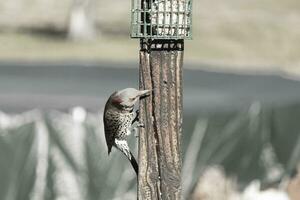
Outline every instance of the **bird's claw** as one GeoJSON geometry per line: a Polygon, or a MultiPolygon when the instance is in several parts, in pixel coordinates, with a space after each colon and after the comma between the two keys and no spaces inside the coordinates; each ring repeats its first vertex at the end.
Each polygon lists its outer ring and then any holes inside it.
{"type": "Polygon", "coordinates": [[[137,127],[144,128],[145,128],[145,124],[141,122],[138,122],[137,127]]]}
{"type": "Polygon", "coordinates": [[[140,111],[138,109],[134,112],[136,112],[136,116],[138,117],[140,113],[140,111]]]}
{"type": "Polygon", "coordinates": [[[139,110],[136,110],[135,112],[135,116],[132,122],[132,123],[140,121],[139,120],[139,112],[140,114],[139,110]]]}

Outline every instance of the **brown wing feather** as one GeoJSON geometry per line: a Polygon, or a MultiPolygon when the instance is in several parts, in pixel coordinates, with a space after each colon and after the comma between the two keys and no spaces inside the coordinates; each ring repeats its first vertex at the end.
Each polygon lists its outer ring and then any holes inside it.
{"type": "Polygon", "coordinates": [[[110,154],[112,147],[114,143],[114,135],[115,133],[110,129],[112,129],[111,118],[112,117],[110,111],[109,113],[110,107],[110,99],[111,99],[110,97],[106,103],[103,116],[104,129],[106,142],[108,149],[108,154],[110,154]]]}
{"type": "Polygon", "coordinates": [[[109,128],[108,129],[109,125],[109,123],[108,125],[106,118],[105,120],[105,116],[103,120],[104,122],[104,126],[105,136],[106,142],[108,149],[108,154],[110,154],[112,148],[113,142],[113,132],[112,134],[109,128]]]}

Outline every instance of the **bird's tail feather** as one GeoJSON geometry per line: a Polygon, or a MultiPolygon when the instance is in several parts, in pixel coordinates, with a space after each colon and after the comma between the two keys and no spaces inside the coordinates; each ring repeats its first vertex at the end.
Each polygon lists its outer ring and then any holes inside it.
{"type": "Polygon", "coordinates": [[[117,141],[115,142],[117,149],[118,149],[127,157],[135,171],[138,176],[138,164],[136,160],[130,150],[128,145],[126,141],[117,141]]]}
{"type": "Polygon", "coordinates": [[[138,176],[138,164],[135,158],[131,152],[130,151],[131,159],[130,160],[131,164],[135,171],[137,176],[138,176]]]}

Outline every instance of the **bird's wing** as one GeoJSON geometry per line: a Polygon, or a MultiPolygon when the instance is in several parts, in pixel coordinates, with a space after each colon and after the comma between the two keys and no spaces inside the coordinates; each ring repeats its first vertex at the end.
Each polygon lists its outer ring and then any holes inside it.
{"type": "Polygon", "coordinates": [[[112,147],[114,143],[115,131],[117,130],[114,130],[113,122],[108,116],[107,118],[107,113],[104,113],[104,120],[103,118],[104,125],[104,129],[106,142],[108,149],[108,154],[110,154],[112,147]]]}

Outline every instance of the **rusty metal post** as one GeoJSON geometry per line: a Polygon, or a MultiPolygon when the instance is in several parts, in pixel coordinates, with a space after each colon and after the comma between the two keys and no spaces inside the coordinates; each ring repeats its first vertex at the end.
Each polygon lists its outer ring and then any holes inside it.
{"type": "Polygon", "coordinates": [[[153,40],[141,39],[140,62],[140,89],[153,89],[151,96],[140,103],[140,118],[145,125],[145,128],[140,130],[139,141],[139,167],[140,165],[138,180],[138,199],[143,200],[154,200],[158,199],[169,200],[177,200],[181,199],[181,168],[182,164],[181,151],[182,115],[182,71],[184,40],[153,40]]]}

